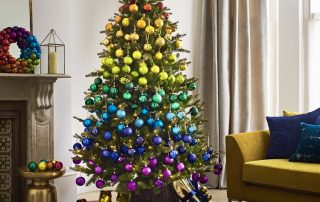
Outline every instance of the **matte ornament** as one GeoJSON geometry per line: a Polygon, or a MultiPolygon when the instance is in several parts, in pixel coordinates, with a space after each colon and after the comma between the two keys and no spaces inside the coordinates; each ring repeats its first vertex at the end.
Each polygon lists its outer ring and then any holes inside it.
{"type": "Polygon", "coordinates": [[[176,165],[177,172],[178,171],[180,172],[184,171],[185,167],[185,166],[182,162],[178,162],[176,165]]]}
{"type": "Polygon", "coordinates": [[[175,118],[175,114],[171,112],[168,112],[166,115],[166,119],[167,121],[171,121],[175,118]]]}
{"type": "Polygon", "coordinates": [[[83,121],[83,125],[86,127],[88,127],[92,126],[93,123],[91,119],[86,119],[83,121]]]}
{"type": "Polygon", "coordinates": [[[162,138],[159,136],[155,136],[153,139],[153,143],[156,145],[160,145],[162,142],[162,138]]]}
{"type": "Polygon", "coordinates": [[[143,155],[143,154],[145,151],[145,147],[141,146],[138,146],[136,149],[137,154],[139,155],[143,155]]]}
{"type": "Polygon", "coordinates": [[[121,153],[126,154],[128,154],[129,149],[128,146],[124,145],[123,144],[120,148],[121,153]]]}
{"type": "Polygon", "coordinates": [[[132,128],[128,127],[125,127],[122,132],[123,134],[123,135],[127,136],[131,136],[133,133],[133,132],[132,128]]]}
{"type": "Polygon", "coordinates": [[[141,19],[137,21],[136,26],[140,29],[144,29],[147,25],[146,21],[142,19],[141,19]]]}
{"type": "Polygon", "coordinates": [[[134,110],[138,109],[139,106],[135,103],[131,105],[131,109],[134,110]]]}
{"type": "Polygon", "coordinates": [[[116,95],[118,93],[118,89],[114,87],[113,86],[110,90],[110,94],[112,95],[116,95]]]}
{"type": "Polygon", "coordinates": [[[108,158],[110,155],[110,151],[106,149],[105,149],[101,151],[101,156],[104,158],[108,158]]]}
{"type": "Polygon", "coordinates": [[[187,157],[187,159],[190,163],[194,163],[196,160],[196,155],[192,153],[189,153],[187,157]]]}
{"type": "Polygon", "coordinates": [[[85,178],[83,177],[80,177],[76,178],[76,184],[79,186],[83,186],[85,183],[85,178]]]}
{"type": "Polygon", "coordinates": [[[152,100],[153,101],[157,103],[161,103],[162,101],[162,96],[159,94],[157,93],[153,95],[152,100]]]}
{"type": "Polygon", "coordinates": [[[135,191],[137,188],[137,184],[133,181],[129,181],[127,184],[127,190],[130,191],[135,191]]]}
{"type": "Polygon", "coordinates": [[[141,172],[143,176],[149,176],[151,173],[151,168],[149,167],[143,167],[141,171],[141,172]]]}
{"type": "Polygon", "coordinates": [[[154,109],[158,109],[160,106],[158,103],[154,102],[151,103],[151,108],[154,109]]]}
{"type": "Polygon", "coordinates": [[[144,123],[143,119],[136,119],[134,125],[136,126],[134,127],[141,128],[144,124],[144,123]]]}
{"type": "Polygon", "coordinates": [[[175,102],[177,99],[177,95],[173,94],[172,95],[171,94],[169,98],[170,102],[175,102]]]}
{"type": "Polygon", "coordinates": [[[111,155],[111,159],[115,161],[118,159],[119,155],[117,152],[112,152],[111,155]]]}
{"type": "Polygon", "coordinates": [[[98,189],[102,189],[105,185],[105,181],[100,179],[96,181],[96,186],[98,189]]]}
{"type": "Polygon", "coordinates": [[[157,188],[161,188],[163,185],[163,181],[159,179],[156,179],[154,183],[154,184],[157,188]]]}
{"type": "Polygon", "coordinates": [[[126,112],[123,110],[117,110],[116,116],[121,119],[124,119],[126,116],[126,112]]]}
{"type": "Polygon", "coordinates": [[[171,175],[171,171],[169,169],[165,169],[164,171],[163,169],[162,176],[163,174],[163,179],[169,179],[171,175]]]}
{"type": "Polygon", "coordinates": [[[128,100],[130,100],[132,96],[130,92],[125,92],[123,95],[123,99],[128,100]]]}
{"type": "Polygon", "coordinates": [[[112,104],[113,105],[109,105],[107,109],[108,113],[111,114],[116,113],[118,108],[116,107],[118,106],[116,106],[112,104]]]}
{"type": "Polygon", "coordinates": [[[29,171],[34,172],[37,170],[38,166],[36,162],[32,161],[30,162],[29,162],[27,166],[29,171]]]}

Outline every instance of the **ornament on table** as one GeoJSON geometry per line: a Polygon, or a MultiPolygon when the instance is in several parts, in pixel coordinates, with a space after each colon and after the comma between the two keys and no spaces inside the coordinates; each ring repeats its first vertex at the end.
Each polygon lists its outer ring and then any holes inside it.
{"type": "Polygon", "coordinates": [[[50,161],[43,159],[37,164],[36,162],[32,161],[27,164],[27,169],[32,172],[35,172],[40,171],[38,172],[47,171],[58,171],[62,169],[63,167],[63,166],[62,162],[58,161],[50,161]]]}

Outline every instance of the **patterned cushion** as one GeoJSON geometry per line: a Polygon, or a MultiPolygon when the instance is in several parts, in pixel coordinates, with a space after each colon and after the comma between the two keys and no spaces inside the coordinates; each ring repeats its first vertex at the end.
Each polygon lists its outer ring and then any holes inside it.
{"type": "Polygon", "coordinates": [[[296,152],[290,157],[289,161],[301,162],[320,163],[320,125],[314,125],[303,123],[301,123],[301,128],[300,137],[296,152]]]}

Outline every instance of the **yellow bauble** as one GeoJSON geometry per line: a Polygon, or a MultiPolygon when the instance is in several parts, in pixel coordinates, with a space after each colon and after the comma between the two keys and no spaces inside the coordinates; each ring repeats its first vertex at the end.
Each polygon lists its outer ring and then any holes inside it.
{"type": "Polygon", "coordinates": [[[164,38],[166,39],[164,40],[171,40],[172,39],[172,35],[170,34],[165,34],[164,38]]]}
{"type": "Polygon", "coordinates": [[[144,66],[147,67],[147,64],[144,62],[140,62],[139,65],[140,67],[144,66]]]}
{"type": "Polygon", "coordinates": [[[167,26],[165,29],[165,33],[167,34],[171,34],[172,32],[172,30],[170,26],[167,26]]]}
{"type": "Polygon", "coordinates": [[[129,7],[129,11],[133,13],[133,12],[137,12],[139,8],[138,7],[136,4],[131,4],[129,7]]]}
{"type": "Polygon", "coordinates": [[[123,37],[124,34],[122,30],[118,30],[116,33],[116,37],[123,37]]]}
{"type": "Polygon", "coordinates": [[[122,68],[122,71],[126,73],[130,73],[131,69],[130,66],[126,65],[125,64],[122,68]]]}
{"type": "Polygon", "coordinates": [[[124,57],[124,60],[123,60],[125,64],[129,65],[132,64],[133,60],[130,56],[128,56],[124,57]]]}
{"type": "Polygon", "coordinates": [[[168,80],[170,84],[174,84],[176,80],[176,79],[174,75],[170,75],[168,78],[168,80]]]}
{"type": "Polygon", "coordinates": [[[162,53],[158,51],[155,55],[155,57],[157,60],[161,60],[163,58],[163,54],[162,53]]]}
{"type": "Polygon", "coordinates": [[[137,60],[141,59],[142,55],[142,53],[141,52],[137,50],[138,51],[134,51],[132,55],[133,58],[137,60]]]}
{"type": "Polygon", "coordinates": [[[152,45],[148,43],[143,45],[145,46],[143,47],[146,52],[147,50],[147,52],[151,50],[152,50],[152,45]]]}
{"type": "Polygon", "coordinates": [[[120,23],[122,18],[121,17],[117,15],[116,17],[115,15],[115,21],[116,23],[120,23]]]}
{"type": "Polygon", "coordinates": [[[105,27],[106,30],[108,31],[112,31],[113,29],[113,24],[111,23],[107,23],[105,27]]]}
{"type": "Polygon", "coordinates": [[[148,82],[146,78],[145,77],[141,77],[141,79],[140,77],[138,81],[139,85],[144,86],[146,86],[148,82]]]}
{"type": "Polygon", "coordinates": [[[140,29],[144,29],[146,26],[147,25],[145,20],[141,19],[137,21],[136,26],[140,29]]]}
{"type": "Polygon", "coordinates": [[[133,41],[135,41],[139,40],[139,35],[137,33],[133,33],[130,35],[130,39],[133,41]]]}
{"type": "Polygon", "coordinates": [[[124,51],[120,48],[121,49],[117,49],[115,53],[115,54],[118,58],[123,57],[124,53],[124,51]]]}
{"type": "Polygon", "coordinates": [[[181,49],[182,47],[182,42],[179,40],[178,39],[175,43],[175,45],[177,49],[181,49]]]}
{"type": "Polygon", "coordinates": [[[160,70],[159,66],[155,65],[153,65],[150,70],[151,70],[151,72],[156,74],[160,72],[160,70]]]}
{"type": "Polygon", "coordinates": [[[124,18],[122,21],[122,25],[126,27],[130,25],[130,21],[129,18],[124,18]]]}
{"type": "Polygon", "coordinates": [[[150,25],[149,25],[145,28],[145,32],[150,35],[154,33],[155,31],[154,27],[150,25]]]}
{"type": "Polygon", "coordinates": [[[128,79],[124,77],[121,77],[120,79],[120,83],[125,84],[128,82],[128,79]]]}
{"type": "Polygon", "coordinates": [[[177,58],[175,54],[170,54],[168,57],[169,62],[176,62],[177,58]]]}
{"type": "Polygon", "coordinates": [[[124,38],[126,41],[130,41],[131,39],[131,35],[127,34],[124,36],[124,38]]]}
{"type": "Polygon", "coordinates": [[[162,46],[166,43],[165,42],[164,37],[163,39],[160,35],[156,40],[155,43],[156,45],[161,47],[162,46]]]}
{"type": "Polygon", "coordinates": [[[111,76],[109,71],[104,71],[103,74],[103,78],[106,79],[107,79],[111,76]]]}
{"type": "Polygon", "coordinates": [[[179,74],[176,78],[176,82],[179,84],[180,84],[184,83],[185,79],[183,75],[179,74]]]}
{"type": "Polygon", "coordinates": [[[180,66],[180,70],[182,70],[183,71],[187,69],[187,65],[185,64],[181,64],[180,66]]]}
{"type": "Polygon", "coordinates": [[[131,76],[136,78],[137,76],[138,78],[139,74],[137,71],[132,71],[131,74],[131,76]]]}
{"type": "Polygon", "coordinates": [[[111,68],[111,70],[112,74],[117,75],[119,74],[121,70],[119,66],[115,66],[111,68]]]}
{"type": "Polygon", "coordinates": [[[143,75],[147,74],[148,72],[149,71],[147,66],[140,66],[139,69],[139,73],[143,75]]]}
{"type": "Polygon", "coordinates": [[[104,68],[100,67],[99,66],[98,71],[99,73],[103,73],[104,72],[104,68]]]}
{"type": "Polygon", "coordinates": [[[168,79],[168,74],[166,72],[162,71],[159,75],[160,80],[164,80],[168,79]]]}
{"type": "Polygon", "coordinates": [[[109,44],[109,40],[108,39],[104,39],[102,42],[103,45],[106,46],[109,44]]]}
{"type": "Polygon", "coordinates": [[[105,57],[103,64],[108,65],[106,66],[112,67],[114,64],[114,59],[110,57],[106,58],[105,57]]]}
{"type": "Polygon", "coordinates": [[[47,168],[47,163],[43,161],[38,164],[38,169],[41,171],[45,171],[47,168]]]}
{"type": "Polygon", "coordinates": [[[154,22],[155,26],[159,28],[162,27],[164,23],[162,19],[160,18],[156,19],[154,22]]]}

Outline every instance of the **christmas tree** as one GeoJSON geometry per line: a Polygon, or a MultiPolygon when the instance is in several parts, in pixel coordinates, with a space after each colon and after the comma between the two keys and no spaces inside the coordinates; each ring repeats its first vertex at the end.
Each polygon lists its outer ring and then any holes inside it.
{"type": "Polygon", "coordinates": [[[91,115],[85,119],[76,118],[85,126],[84,132],[75,136],[79,142],[73,145],[73,154],[74,170],[84,173],[90,177],[87,183],[83,177],[78,177],[76,183],[80,186],[87,184],[95,183],[98,189],[119,183],[118,188],[120,192],[141,190],[152,188],[156,190],[177,180],[191,178],[198,182],[205,183],[209,180],[205,172],[214,172],[218,175],[222,168],[216,163],[217,153],[207,145],[208,137],[203,127],[204,120],[201,114],[203,103],[193,93],[196,87],[196,78],[187,78],[183,72],[190,62],[180,56],[179,52],[189,52],[183,49],[181,39],[184,35],[174,33],[177,28],[177,22],[169,21],[170,11],[160,0],[122,0],[119,12],[105,27],[106,38],[102,42],[106,49],[99,53],[102,63],[101,68],[87,75],[95,78],[85,95],[85,103],[84,107],[91,115]]]}

